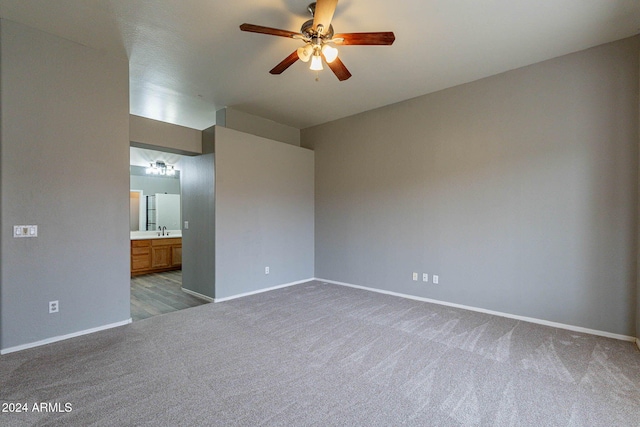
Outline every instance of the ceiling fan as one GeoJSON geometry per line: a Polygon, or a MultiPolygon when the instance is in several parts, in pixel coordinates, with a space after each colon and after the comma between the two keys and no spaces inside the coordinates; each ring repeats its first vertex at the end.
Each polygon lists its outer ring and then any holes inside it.
{"type": "Polygon", "coordinates": [[[290,31],[244,23],[240,27],[241,31],[253,32],[302,40],[306,44],[299,48],[270,70],[270,74],[280,74],[288,68],[299,59],[305,62],[311,61],[310,69],[318,71],[323,69],[323,61],[327,64],[340,81],[346,80],[352,76],[349,71],[338,57],[338,50],[330,44],[343,45],[392,45],[396,37],[393,32],[371,32],[335,34],[331,23],[337,4],[338,0],[320,0],[310,4],[307,9],[311,14],[313,18],[303,24],[299,33],[290,31]]]}

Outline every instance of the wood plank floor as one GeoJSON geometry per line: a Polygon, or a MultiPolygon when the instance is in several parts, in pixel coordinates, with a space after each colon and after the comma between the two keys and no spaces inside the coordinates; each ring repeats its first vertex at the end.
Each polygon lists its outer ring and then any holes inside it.
{"type": "Polygon", "coordinates": [[[138,276],[131,278],[131,316],[133,321],[139,320],[162,314],[197,306],[208,303],[206,301],[196,298],[186,293],[181,290],[182,278],[182,274],[181,270],[177,270],[160,273],[155,273],[138,276]]]}

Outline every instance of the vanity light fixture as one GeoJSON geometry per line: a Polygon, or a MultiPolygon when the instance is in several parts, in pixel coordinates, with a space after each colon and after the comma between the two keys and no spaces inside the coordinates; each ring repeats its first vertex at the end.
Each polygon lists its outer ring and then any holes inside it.
{"type": "Polygon", "coordinates": [[[174,165],[168,165],[162,161],[157,161],[154,163],[150,163],[150,166],[145,170],[146,174],[154,175],[158,175],[175,176],[176,172],[174,165]]]}

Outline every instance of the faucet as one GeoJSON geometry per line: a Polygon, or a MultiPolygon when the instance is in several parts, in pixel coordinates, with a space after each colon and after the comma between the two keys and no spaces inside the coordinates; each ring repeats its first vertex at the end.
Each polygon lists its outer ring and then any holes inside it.
{"type": "Polygon", "coordinates": [[[163,226],[162,229],[162,235],[164,236],[165,234],[166,226],[163,226]]]}

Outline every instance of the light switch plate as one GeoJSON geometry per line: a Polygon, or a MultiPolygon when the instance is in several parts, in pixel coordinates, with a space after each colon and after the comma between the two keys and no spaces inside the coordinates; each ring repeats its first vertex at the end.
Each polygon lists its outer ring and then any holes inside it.
{"type": "Polygon", "coordinates": [[[13,225],[13,238],[21,238],[38,237],[38,225],[13,225]]]}

